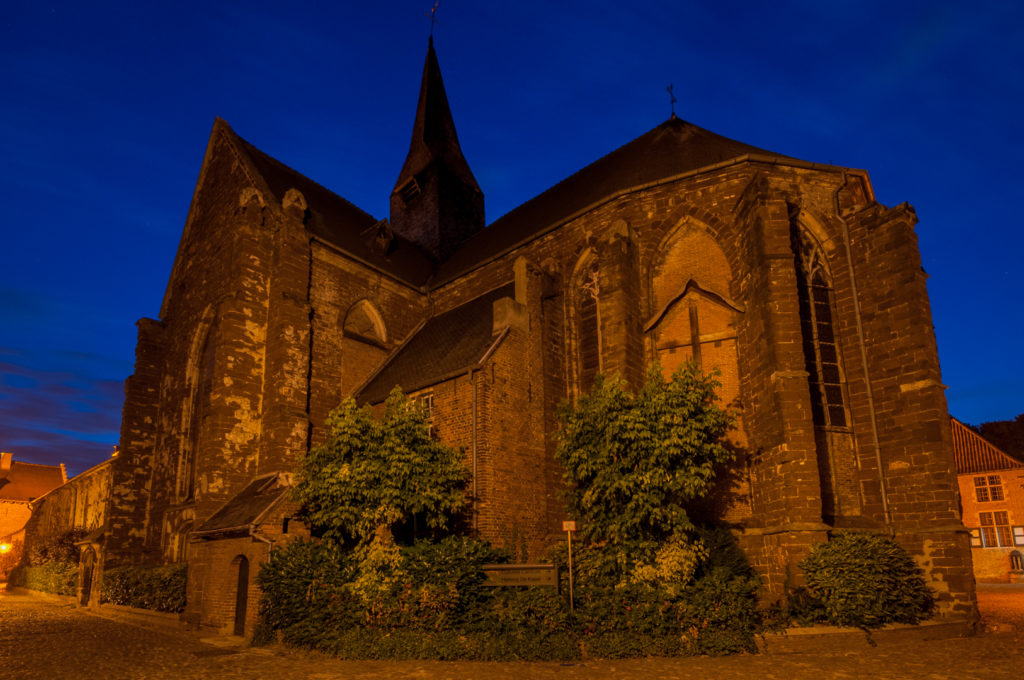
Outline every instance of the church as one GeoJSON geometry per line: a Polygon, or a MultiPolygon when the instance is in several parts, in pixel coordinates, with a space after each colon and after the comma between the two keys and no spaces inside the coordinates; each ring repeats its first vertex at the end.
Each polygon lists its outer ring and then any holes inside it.
{"type": "Polygon", "coordinates": [[[796,159],[717,135],[674,116],[486,225],[483,194],[462,152],[432,41],[428,46],[408,155],[391,192],[389,216],[373,216],[261,151],[216,119],[158,318],[139,320],[134,375],[129,376],[106,529],[97,546],[102,565],[188,563],[188,623],[248,635],[256,617],[256,571],[274,546],[303,530],[287,492],[298,458],[325,438],[325,417],[349,394],[368,406],[381,403],[395,385],[428,407],[436,436],[467,453],[472,529],[498,546],[522,546],[532,562],[558,538],[565,513],[552,436],[559,405],[590,389],[596,374],[615,375],[636,386],[656,362],[668,373],[687,360],[720,372],[721,400],[739,415],[732,442],[741,453],[716,493],[710,519],[727,523],[759,572],[768,596],[780,596],[798,574],[796,563],[832,530],[858,528],[891,534],[916,557],[945,616],[969,616],[974,606],[969,538],[960,519],[948,413],[911,206],[878,204],[866,171],[796,159]]]}

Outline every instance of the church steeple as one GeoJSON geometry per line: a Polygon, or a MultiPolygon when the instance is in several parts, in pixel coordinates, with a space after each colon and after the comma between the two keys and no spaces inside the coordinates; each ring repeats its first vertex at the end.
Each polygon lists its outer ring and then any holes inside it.
{"type": "Polygon", "coordinates": [[[409,152],[391,195],[391,223],[394,231],[415,242],[439,260],[446,259],[464,240],[484,227],[484,197],[461,151],[431,36],[429,42],[409,152]]]}

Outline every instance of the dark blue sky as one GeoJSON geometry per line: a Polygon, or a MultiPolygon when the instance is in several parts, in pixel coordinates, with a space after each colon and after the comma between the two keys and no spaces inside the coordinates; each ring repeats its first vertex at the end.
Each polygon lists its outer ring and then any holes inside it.
{"type": "MultiPolygon", "coordinates": [[[[734,139],[806,160],[867,169],[882,204],[914,204],[951,413],[970,423],[1006,418],[1024,411],[1024,316],[1012,300],[1021,287],[1021,111],[1024,100],[1024,2],[771,2],[480,2],[442,1],[435,41],[462,147],[487,198],[488,222],[669,117],[667,84],[674,83],[679,117],[734,139]]],[[[136,319],[157,315],[214,116],[222,116],[245,139],[378,217],[386,217],[388,197],[407,149],[428,33],[428,1],[271,3],[44,2],[9,4],[0,18],[0,230],[0,449],[32,462],[65,462],[74,474],[106,457],[117,440],[124,380],[132,371],[136,319]]]]}

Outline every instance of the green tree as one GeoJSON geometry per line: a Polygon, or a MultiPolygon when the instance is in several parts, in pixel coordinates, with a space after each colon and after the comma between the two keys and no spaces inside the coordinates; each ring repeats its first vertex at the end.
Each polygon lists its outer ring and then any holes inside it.
{"type": "Polygon", "coordinates": [[[382,419],[376,419],[368,407],[359,407],[351,397],[347,399],[327,417],[328,439],[326,443],[313,447],[301,461],[295,493],[311,523],[322,536],[341,542],[353,540],[366,544],[379,532],[392,534],[400,527],[415,525],[422,529],[444,530],[466,504],[464,489],[469,477],[462,452],[432,439],[424,410],[414,404],[396,387],[386,401],[382,419]]]}
{"type": "Polygon", "coordinates": [[[629,393],[620,379],[598,379],[589,394],[581,396],[575,405],[561,411],[557,455],[569,487],[570,508],[583,522],[583,539],[617,544],[640,541],[673,542],[694,528],[686,510],[686,504],[707,494],[718,467],[732,459],[732,453],[721,441],[733,422],[733,416],[718,405],[715,391],[719,384],[714,375],[705,375],[692,362],[680,368],[667,382],[659,366],[653,366],[639,394],[629,393]]]}

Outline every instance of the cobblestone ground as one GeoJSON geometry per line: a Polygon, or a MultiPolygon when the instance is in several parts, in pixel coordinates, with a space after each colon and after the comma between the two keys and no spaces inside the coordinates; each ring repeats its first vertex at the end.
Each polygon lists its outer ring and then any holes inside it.
{"type": "Polygon", "coordinates": [[[983,587],[979,595],[986,632],[971,638],[897,640],[879,636],[876,648],[859,641],[822,639],[810,651],[712,658],[601,661],[572,664],[546,663],[347,662],[293,650],[230,648],[208,644],[193,634],[152,629],[84,613],[66,604],[0,592],[0,677],[8,680],[93,678],[107,680],[215,679],[222,680],[278,679],[282,680],[407,678],[424,679],[615,678],[619,679],[692,678],[779,680],[805,680],[881,678],[941,678],[1014,679],[1024,678],[1024,586],[983,587]]]}

